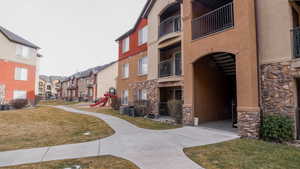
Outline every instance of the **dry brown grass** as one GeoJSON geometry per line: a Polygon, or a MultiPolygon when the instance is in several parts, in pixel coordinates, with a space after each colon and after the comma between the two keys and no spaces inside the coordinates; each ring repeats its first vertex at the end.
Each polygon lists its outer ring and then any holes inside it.
{"type": "Polygon", "coordinates": [[[163,130],[174,129],[182,127],[182,125],[175,125],[163,123],[155,121],[141,117],[131,117],[127,115],[123,115],[119,113],[119,111],[114,110],[106,108],[84,108],[80,106],[74,105],[72,106],[68,106],[70,107],[81,110],[85,111],[101,113],[117,117],[127,121],[141,128],[149,129],[154,130],[163,130]]]}
{"type": "Polygon", "coordinates": [[[5,167],[5,169],[62,169],[76,165],[80,165],[83,169],[139,169],[138,167],[131,162],[120,158],[118,158],[111,156],[100,156],[102,157],[86,158],[82,159],[70,160],[54,161],[41,163],[35,164],[26,165],[11,167],[5,167]]]}
{"type": "Polygon", "coordinates": [[[64,144],[85,142],[111,136],[114,132],[105,122],[99,119],[85,115],[81,115],[68,112],[58,109],[50,107],[41,106],[36,108],[19,110],[5,111],[0,112],[0,151],[39,147],[58,145],[64,144]],[[92,132],[87,137],[83,134],[88,131],[92,132]]]}
{"type": "Polygon", "coordinates": [[[72,105],[80,103],[78,102],[69,102],[62,100],[44,100],[40,101],[39,105],[72,105]]]}

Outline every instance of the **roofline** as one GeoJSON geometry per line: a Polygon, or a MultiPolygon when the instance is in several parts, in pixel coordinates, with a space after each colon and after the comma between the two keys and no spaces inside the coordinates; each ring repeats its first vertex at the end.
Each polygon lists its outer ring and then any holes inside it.
{"type": "Polygon", "coordinates": [[[121,40],[128,36],[133,32],[135,31],[141,19],[145,18],[147,17],[143,17],[145,12],[148,8],[149,4],[154,0],[147,0],[147,1],[142,10],[142,11],[139,16],[133,28],[130,29],[130,30],[123,34],[115,40],[116,42],[121,40]]]}
{"type": "Polygon", "coordinates": [[[0,32],[10,41],[14,43],[20,44],[34,49],[41,49],[41,48],[37,46],[33,46],[26,44],[15,41],[11,39],[0,29],[0,32]]]}
{"type": "MultiPolygon", "coordinates": [[[[146,17],[147,18],[149,14],[152,9],[152,8],[157,0],[151,0],[151,2],[152,3],[148,4],[148,6],[147,10],[144,11],[143,16],[144,17],[146,17]]],[[[174,2],[179,3],[181,3],[179,4],[183,3],[183,0],[177,0],[174,2]]]]}

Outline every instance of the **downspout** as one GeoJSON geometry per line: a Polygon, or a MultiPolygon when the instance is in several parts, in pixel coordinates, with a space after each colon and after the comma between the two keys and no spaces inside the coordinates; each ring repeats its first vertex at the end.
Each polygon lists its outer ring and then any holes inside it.
{"type": "Polygon", "coordinates": [[[258,24],[257,19],[258,21],[257,12],[257,0],[254,0],[255,14],[255,19],[256,35],[256,44],[257,66],[258,83],[258,101],[260,110],[260,114],[261,124],[262,122],[263,116],[262,107],[263,105],[261,97],[262,90],[261,86],[262,82],[262,75],[260,67],[261,67],[260,62],[261,64],[260,60],[259,49],[260,45],[259,44],[258,27],[258,24]]]}

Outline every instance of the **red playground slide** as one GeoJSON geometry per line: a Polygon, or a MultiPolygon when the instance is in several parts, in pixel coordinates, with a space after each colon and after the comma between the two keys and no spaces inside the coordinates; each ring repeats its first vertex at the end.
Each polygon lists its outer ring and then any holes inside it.
{"type": "Polygon", "coordinates": [[[113,97],[117,97],[115,95],[109,94],[105,94],[104,97],[100,98],[100,100],[94,104],[90,105],[90,107],[95,107],[99,105],[101,106],[99,107],[103,107],[106,106],[106,105],[110,98],[111,99],[113,97]]]}

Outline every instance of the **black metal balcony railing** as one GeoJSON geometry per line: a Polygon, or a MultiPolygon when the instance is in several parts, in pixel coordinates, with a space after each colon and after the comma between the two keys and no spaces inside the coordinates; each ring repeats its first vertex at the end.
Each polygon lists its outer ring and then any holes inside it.
{"type": "Polygon", "coordinates": [[[294,58],[300,58],[300,28],[295,28],[291,30],[293,39],[293,52],[294,58]]]}
{"type": "Polygon", "coordinates": [[[180,76],[182,74],[181,63],[181,57],[175,57],[177,58],[173,58],[160,62],[159,67],[159,77],[163,78],[164,77],[175,76],[173,75],[180,76]]]}
{"type": "Polygon", "coordinates": [[[197,18],[193,19],[192,24],[192,38],[195,39],[224,30],[228,28],[230,28],[234,26],[234,19],[233,4],[232,2],[203,15],[197,18]]]}
{"type": "Polygon", "coordinates": [[[173,16],[167,19],[160,23],[159,28],[159,37],[161,37],[168,34],[175,32],[177,32],[181,31],[181,24],[180,15],[176,16],[173,16]]]}

